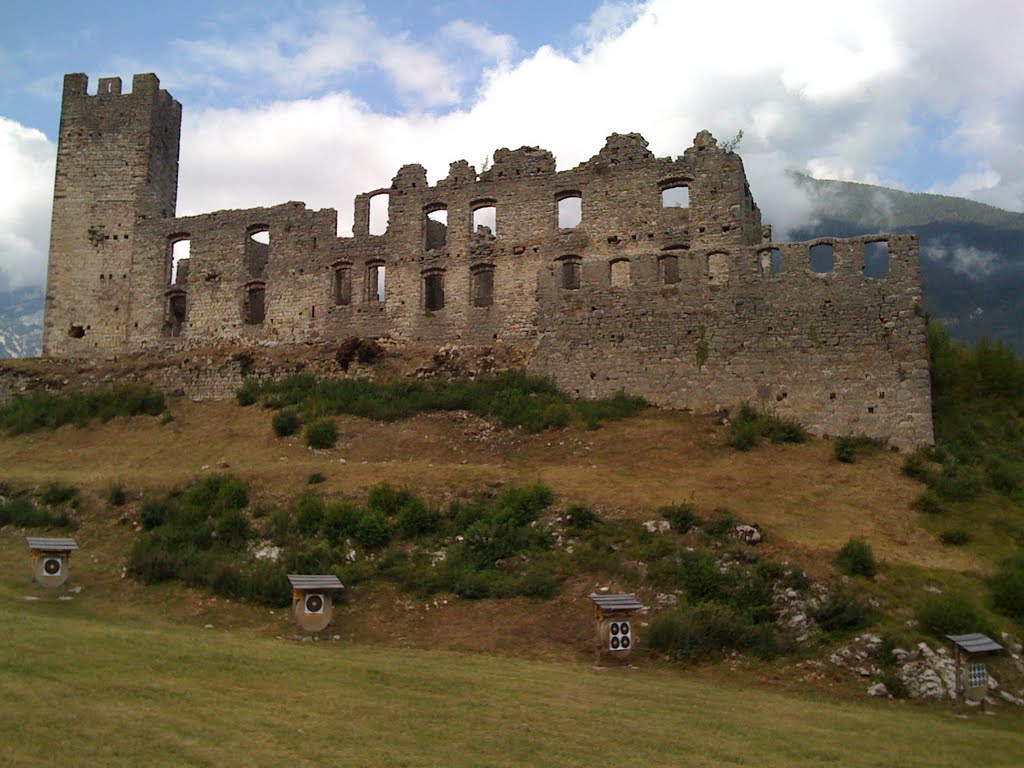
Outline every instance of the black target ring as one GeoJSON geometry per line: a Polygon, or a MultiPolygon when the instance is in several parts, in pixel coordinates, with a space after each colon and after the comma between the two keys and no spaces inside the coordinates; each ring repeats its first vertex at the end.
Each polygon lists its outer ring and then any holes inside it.
{"type": "Polygon", "coordinates": [[[44,572],[48,575],[54,576],[59,574],[61,570],[61,563],[59,559],[55,558],[49,558],[44,561],[43,568],[44,572]]]}
{"type": "Polygon", "coordinates": [[[318,594],[307,595],[305,602],[306,610],[309,613],[318,613],[322,612],[324,605],[324,601],[322,596],[318,594]]]}

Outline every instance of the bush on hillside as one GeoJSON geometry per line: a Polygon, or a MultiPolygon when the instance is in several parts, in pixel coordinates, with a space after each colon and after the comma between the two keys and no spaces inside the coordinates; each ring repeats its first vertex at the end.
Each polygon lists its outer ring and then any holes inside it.
{"type": "Polygon", "coordinates": [[[305,440],[308,446],[315,449],[328,449],[334,447],[337,442],[338,436],[337,427],[333,419],[323,419],[306,426],[305,434],[305,440]]]}
{"type": "Polygon", "coordinates": [[[696,512],[696,506],[691,502],[683,502],[662,507],[658,511],[662,517],[670,523],[672,529],[680,533],[685,533],[700,522],[696,512]]]}
{"type": "Polygon", "coordinates": [[[274,432],[277,437],[284,437],[296,434],[299,430],[302,424],[301,420],[297,412],[292,409],[284,409],[275,413],[272,419],[272,425],[274,432]]]}
{"type": "Polygon", "coordinates": [[[1017,620],[1024,619],[1024,555],[1019,555],[1006,561],[999,570],[990,580],[990,587],[993,604],[998,611],[1017,620]]]}
{"type": "Polygon", "coordinates": [[[794,418],[760,411],[748,403],[744,403],[736,417],[730,424],[729,444],[738,450],[745,451],[752,449],[764,438],[770,439],[772,443],[802,443],[808,439],[808,434],[803,426],[794,418]]]}
{"type": "Polygon", "coordinates": [[[946,635],[979,632],[986,634],[993,634],[991,623],[978,607],[967,596],[951,593],[928,595],[916,606],[915,615],[922,630],[935,637],[944,639],[946,635]]]}
{"type": "Polygon", "coordinates": [[[829,597],[814,613],[814,619],[825,632],[842,632],[858,630],[870,624],[873,617],[870,608],[851,593],[842,589],[837,589],[829,597]]]}
{"type": "Polygon", "coordinates": [[[871,547],[864,539],[852,538],[841,548],[836,557],[835,562],[840,571],[847,575],[854,576],[858,575],[872,578],[877,572],[877,564],[871,547]]]}

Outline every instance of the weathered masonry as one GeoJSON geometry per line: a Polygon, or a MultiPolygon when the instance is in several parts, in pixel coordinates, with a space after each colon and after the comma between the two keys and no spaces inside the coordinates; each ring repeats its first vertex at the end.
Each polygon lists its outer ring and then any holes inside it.
{"type": "Polygon", "coordinates": [[[663,406],[705,411],[749,401],[797,418],[818,434],[867,433],[906,447],[932,441],[930,392],[916,237],[895,234],[774,244],[749,191],[741,158],[702,131],[681,157],[655,158],[640,134],[612,135],[598,155],[570,170],[556,171],[554,155],[540,148],[497,149],[491,167],[479,173],[464,160],[452,163],[447,177],[430,187],[422,165],[402,166],[389,186],[357,196],[353,237],[336,237],[336,210],[311,211],[303,203],[175,217],[181,108],[151,74],[135,76],[131,93],[123,93],[119,78],[101,78],[97,94],[88,94],[85,74],[65,77],[54,200],[44,339],[45,357],[98,359],[145,351],[340,341],[353,336],[381,339],[394,348],[448,344],[517,347],[536,370],[582,396],[608,395],[621,388],[663,406]],[[387,229],[371,231],[371,207],[387,213],[387,229]]]}

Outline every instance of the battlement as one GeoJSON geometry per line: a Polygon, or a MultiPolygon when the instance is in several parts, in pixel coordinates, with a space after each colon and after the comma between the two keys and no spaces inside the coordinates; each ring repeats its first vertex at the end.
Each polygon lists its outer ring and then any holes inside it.
{"type": "Polygon", "coordinates": [[[46,356],[105,358],[132,352],[244,345],[330,344],[354,336],[385,340],[393,348],[459,344],[509,350],[539,373],[580,396],[606,396],[622,388],[666,407],[710,411],[752,401],[798,419],[818,434],[866,433],[907,447],[932,441],[929,385],[917,243],[913,235],[890,234],[775,244],[751,193],[740,156],[703,130],[679,157],[656,157],[638,133],[612,134],[593,158],[560,172],[551,152],[536,146],[496,150],[490,167],[478,171],[464,159],[451,162],[447,177],[430,186],[423,165],[405,164],[387,185],[355,197],[353,236],[337,237],[335,210],[312,211],[300,203],[174,217],[180,108],[153,75],[136,75],[131,94],[122,94],[119,78],[100,78],[96,95],[88,95],[86,75],[69,75],[65,80],[45,329],[46,356]]]}

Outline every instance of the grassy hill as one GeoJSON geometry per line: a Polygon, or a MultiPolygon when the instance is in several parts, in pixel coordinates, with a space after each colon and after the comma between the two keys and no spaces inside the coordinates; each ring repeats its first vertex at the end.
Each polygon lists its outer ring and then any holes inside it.
{"type": "MultiPolygon", "coordinates": [[[[910,648],[923,639],[937,647],[943,631],[926,628],[922,605],[971,610],[972,627],[1021,638],[1021,618],[996,600],[998,579],[1012,586],[1023,545],[1024,365],[1002,346],[959,347],[934,328],[931,340],[939,446],[907,457],[866,445],[851,455],[833,441],[761,444],[744,452],[729,446],[734,428],[713,418],[647,409],[625,418],[590,420],[554,409],[567,426],[530,431],[500,427],[498,418],[452,409],[385,421],[346,415],[329,416],[340,436],[334,447],[311,451],[299,434],[277,437],[274,417],[293,407],[310,419],[333,412],[320,391],[313,404],[286,401],[286,387],[263,393],[277,408],[216,402],[132,400],[131,412],[155,414],[88,420],[107,400],[66,410],[85,425],[0,434],[0,514],[13,521],[0,528],[0,747],[6,765],[33,765],[55,749],[91,764],[320,764],[337,760],[351,765],[582,765],[602,756],[644,764],[873,765],[961,765],[984,749],[986,764],[1015,765],[1024,749],[1021,711],[1000,706],[998,717],[953,721],[949,706],[866,699],[866,679],[821,660],[865,629],[910,648]],[[281,602],[238,599],[238,576],[224,562],[271,543],[280,545],[283,558],[337,571],[347,586],[330,630],[316,641],[299,638],[281,602]],[[818,629],[798,645],[758,645],[771,621],[770,591],[783,582],[814,594],[846,594],[840,608],[864,611],[857,623],[818,629]],[[636,592],[653,610],[636,620],[641,646],[630,667],[593,668],[593,609],[586,595],[600,588],[636,592]],[[68,518],[83,549],[72,558],[74,593],[50,593],[32,585],[24,537],[68,518]],[[331,534],[330,514],[370,517],[385,482],[433,526],[403,533],[405,509],[387,517],[390,539],[370,543],[358,527],[331,534]],[[136,573],[141,542],[166,542],[205,531],[208,541],[189,551],[180,576],[148,586],[136,573]],[[679,628],[744,634],[709,650],[687,653],[654,642],[679,628]],[[835,556],[851,539],[867,541],[879,563],[875,576],[843,575],[835,556]],[[500,541],[512,544],[462,581],[442,578],[446,564],[500,541]],[[733,523],[758,524],[766,539],[754,546],[732,538],[733,523]],[[727,625],[694,624],[703,615],[727,625]],[[667,517],[673,529],[649,531],[667,517]],[[236,546],[227,536],[247,529],[236,546]]],[[[1012,691],[1024,682],[1009,658],[992,662],[998,678],[1012,691]]]]}
{"type": "Polygon", "coordinates": [[[74,602],[25,602],[6,565],[0,596],[0,641],[4,674],[0,676],[0,749],[5,767],[37,766],[61,753],[76,764],[110,766],[320,766],[477,766],[592,766],[596,760],[651,766],[816,766],[833,763],[849,766],[958,766],[974,764],[981,751],[987,766],[1016,766],[1024,746],[1020,716],[955,720],[947,710],[790,691],[747,680],[658,668],[594,670],[590,665],[342,642],[296,643],[228,626],[211,610],[212,629],[162,613],[162,596],[129,612],[110,606],[87,586],[74,602]]]}

